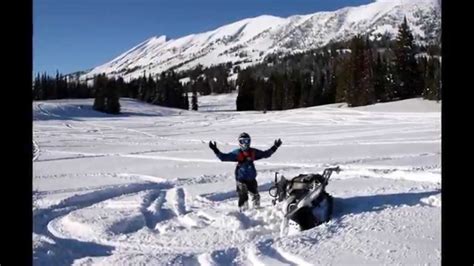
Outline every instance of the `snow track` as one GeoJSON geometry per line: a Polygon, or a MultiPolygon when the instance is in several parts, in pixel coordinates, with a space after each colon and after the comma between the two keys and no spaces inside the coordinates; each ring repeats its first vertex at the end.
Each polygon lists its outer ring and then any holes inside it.
{"type": "MultiPolygon", "coordinates": [[[[57,204],[46,209],[41,209],[36,211],[33,218],[34,222],[33,232],[37,234],[47,236],[57,243],[55,246],[58,250],[53,253],[47,254],[47,260],[63,263],[72,263],[74,259],[86,256],[97,256],[108,255],[113,250],[112,246],[103,245],[92,242],[83,241],[69,238],[56,230],[55,226],[58,219],[65,216],[74,211],[76,211],[112,198],[135,193],[151,188],[166,187],[166,185],[151,183],[141,183],[129,185],[118,186],[75,196],[66,199],[57,204]]],[[[35,263],[42,264],[46,258],[39,256],[34,258],[35,263]]]]}
{"type": "Polygon", "coordinates": [[[39,147],[35,141],[33,139],[33,161],[36,161],[40,154],[40,150],[39,147]]]}
{"type": "Polygon", "coordinates": [[[257,246],[249,248],[249,252],[248,257],[253,265],[311,265],[307,263],[302,263],[301,259],[292,256],[282,252],[272,247],[274,241],[270,239],[257,243],[257,246]],[[287,257],[291,257],[290,259],[287,257]]]}
{"type": "Polygon", "coordinates": [[[160,212],[163,204],[166,193],[165,191],[150,191],[144,198],[143,203],[142,201],[141,211],[144,217],[146,222],[146,226],[151,229],[154,229],[156,225],[160,218],[161,214],[160,212]]]}

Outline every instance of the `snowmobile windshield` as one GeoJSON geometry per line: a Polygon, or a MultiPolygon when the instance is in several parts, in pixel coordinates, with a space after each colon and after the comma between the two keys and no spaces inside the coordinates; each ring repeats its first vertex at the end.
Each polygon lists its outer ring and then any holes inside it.
{"type": "Polygon", "coordinates": [[[310,186],[310,184],[305,182],[293,182],[291,186],[291,190],[299,190],[308,189],[310,186]]]}

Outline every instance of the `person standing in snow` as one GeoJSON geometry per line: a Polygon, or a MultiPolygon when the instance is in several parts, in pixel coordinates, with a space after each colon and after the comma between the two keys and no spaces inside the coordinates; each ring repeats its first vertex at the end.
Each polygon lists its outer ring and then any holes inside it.
{"type": "Polygon", "coordinates": [[[240,211],[248,209],[248,193],[250,193],[252,197],[253,207],[260,207],[260,196],[258,192],[258,185],[256,179],[257,174],[255,168],[254,161],[265,158],[269,158],[279,147],[283,142],[279,139],[275,141],[273,146],[267,150],[263,151],[250,147],[251,140],[250,135],[244,132],[239,135],[238,139],[240,148],[236,149],[229,153],[224,153],[220,152],[215,141],[214,142],[210,141],[209,144],[210,149],[213,150],[217,157],[222,161],[231,161],[238,162],[235,171],[236,187],[239,198],[238,205],[240,211]]]}

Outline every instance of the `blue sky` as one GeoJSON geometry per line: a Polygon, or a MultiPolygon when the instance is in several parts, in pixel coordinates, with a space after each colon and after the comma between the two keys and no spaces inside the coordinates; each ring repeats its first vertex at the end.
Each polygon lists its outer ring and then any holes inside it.
{"type": "Polygon", "coordinates": [[[286,17],[292,15],[313,13],[319,11],[331,11],[347,6],[355,6],[370,3],[374,0],[217,0],[38,0],[33,0],[33,72],[47,72],[52,74],[59,70],[62,74],[90,68],[106,62],[110,60],[139,43],[153,36],[165,35],[169,38],[177,38],[188,34],[211,30],[225,24],[249,17],[253,17],[265,14],[286,17]]]}

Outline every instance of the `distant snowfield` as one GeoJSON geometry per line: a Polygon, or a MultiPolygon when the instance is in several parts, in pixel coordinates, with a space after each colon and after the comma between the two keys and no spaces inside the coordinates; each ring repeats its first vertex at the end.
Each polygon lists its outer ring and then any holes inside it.
{"type": "Polygon", "coordinates": [[[236,91],[231,93],[225,94],[210,95],[202,96],[198,97],[198,111],[237,111],[236,103],[237,95],[238,94],[236,91]]]}
{"type": "Polygon", "coordinates": [[[34,224],[33,245],[35,265],[244,265],[441,264],[441,132],[440,103],[416,99],[352,108],[339,104],[264,113],[256,111],[235,112],[235,94],[199,97],[200,111],[196,112],[155,106],[128,99],[121,99],[123,115],[111,116],[91,110],[93,99],[34,102],[34,163],[34,224]],[[338,164],[343,170],[331,179],[327,190],[335,197],[335,218],[328,223],[293,236],[280,236],[281,212],[273,207],[267,190],[276,172],[288,177],[303,173],[314,173],[338,164]],[[219,161],[208,147],[209,140],[215,140],[222,152],[237,148],[236,138],[243,130],[252,136],[252,146],[261,149],[269,148],[277,138],[282,138],[283,144],[273,157],[256,162],[263,209],[238,213],[233,172],[236,165],[219,161]]]}

